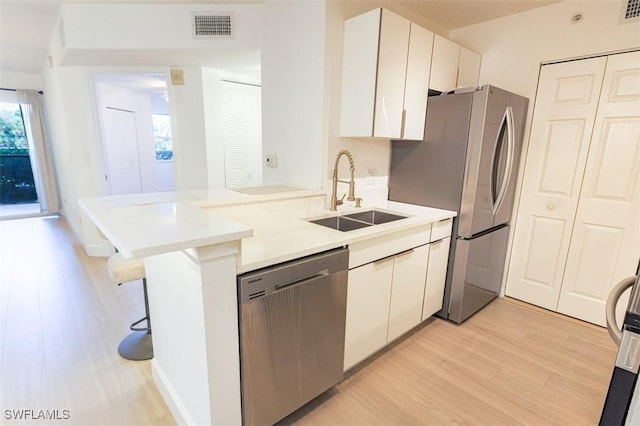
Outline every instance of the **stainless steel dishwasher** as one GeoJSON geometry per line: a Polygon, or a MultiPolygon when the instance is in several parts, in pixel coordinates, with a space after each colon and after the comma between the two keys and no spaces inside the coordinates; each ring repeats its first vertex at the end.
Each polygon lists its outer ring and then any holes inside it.
{"type": "Polygon", "coordinates": [[[259,425],[272,424],[283,418],[339,382],[343,377],[343,368],[348,262],[348,249],[340,248],[248,273],[238,277],[242,400],[243,424],[248,425],[259,425]]]}

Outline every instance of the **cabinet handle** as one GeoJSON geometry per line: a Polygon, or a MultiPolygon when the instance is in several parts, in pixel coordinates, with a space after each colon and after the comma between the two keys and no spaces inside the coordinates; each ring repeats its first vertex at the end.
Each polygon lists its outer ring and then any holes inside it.
{"type": "Polygon", "coordinates": [[[378,264],[385,263],[385,262],[393,260],[396,255],[395,254],[393,255],[387,256],[374,261],[373,262],[374,264],[378,264]]]}
{"type": "Polygon", "coordinates": [[[410,254],[416,250],[413,247],[412,249],[406,250],[402,252],[396,254],[395,257],[400,257],[405,256],[409,254],[410,254]]]}
{"type": "Polygon", "coordinates": [[[373,261],[374,264],[378,264],[381,263],[394,259],[398,257],[404,256],[411,253],[415,251],[415,248],[413,248],[391,255],[387,256],[377,260],[373,261]]]}
{"type": "Polygon", "coordinates": [[[407,250],[399,252],[401,253],[396,253],[373,261],[373,263],[382,263],[388,261],[386,260],[391,260],[396,258],[397,257],[405,256],[406,255],[415,251],[415,248],[414,248],[407,250]]]}
{"type": "Polygon", "coordinates": [[[403,139],[404,139],[405,128],[406,118],[406,109],[403,109],[402,113],[401,122],[401,131],[400,138],[403,139]]]}

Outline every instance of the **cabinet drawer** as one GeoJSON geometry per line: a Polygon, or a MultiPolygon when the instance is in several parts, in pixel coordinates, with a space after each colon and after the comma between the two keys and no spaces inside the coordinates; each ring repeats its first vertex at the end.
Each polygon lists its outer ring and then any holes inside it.
{"type": "Polygon", "coordinates": [[[349,246],[350,253],[349,258],[349,269],[351,269],[419,246],[429,242],[431,233],[431,223],[417,227],[407,229],[383,236],[351,244],[349,246]]]}
{"type": "Polygon", "coordinates": [[[434,222],[432,225],[431,233],[431,237],[430,241],[436,241],[441,239],[446,238],[451,236],[452,226],[452,219],[450,218],[434,222]]]}

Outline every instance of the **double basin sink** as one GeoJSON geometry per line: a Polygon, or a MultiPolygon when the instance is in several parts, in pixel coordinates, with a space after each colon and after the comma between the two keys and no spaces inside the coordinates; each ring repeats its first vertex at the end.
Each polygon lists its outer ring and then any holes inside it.
{"type": "Polygon", "coordinates": [[[352,213],[312,220],[309,220],[309,222],[340,231],[346,232],[371,226],[390,222],[406,218],[407,216],[372,209],[360,212],[352,213]]]}

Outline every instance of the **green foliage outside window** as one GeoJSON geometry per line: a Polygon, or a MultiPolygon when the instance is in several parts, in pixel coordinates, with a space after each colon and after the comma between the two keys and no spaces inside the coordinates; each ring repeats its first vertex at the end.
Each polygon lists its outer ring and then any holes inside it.
{"type": "Polygon", "coordinates": [[[0,103],[0,204],[32,203],[37,201],[37,195],[31,165],[25,129],[20,106],[15,104],[0,103]]]}
{"type": "Polygon", "coordinates": [[[152,116],[154,137],[156,149],[156,160],[173,160],[173,155],[171,134],[170,119],[170,115],[154,114],[152,116]]]}

